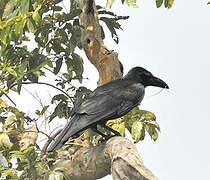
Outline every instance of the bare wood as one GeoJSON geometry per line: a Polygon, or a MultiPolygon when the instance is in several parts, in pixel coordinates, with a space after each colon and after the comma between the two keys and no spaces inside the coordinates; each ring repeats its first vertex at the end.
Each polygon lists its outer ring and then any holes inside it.
{"type": "Polygon", "coordinates": [[[118,59],[118,55],[116,52],[108,50],[109,49],[105,46],[101,36],[101,30],[98,18],[98,14],[96,9],[95,2],[91,0],[80,0],[79,5],[82,10],[82,12],[80,16],[80,23],[84,28],[82,32],[82,36],[81,39],[84,50],[87,56],[90,61],[97,69],[99,73],[99,80],[98,84],[103,84],[112,80],[121,78],[122,77],[122,73],[120,70],[120,63],[118,59]]]}
{"type": "Polygon", "coordinates": [[[123,137],[113,137],[108,141],[107,145],[106,150],[110,157],[111,161],[111,168],[112,176],[114,180],[125,180],[123,179],[132,180],[157,180],[157,178],[144,166],[143,161],[138,152],[135,146],[132,142],[127,139],[123,137]]]}
{"type": "Polygon", "coordinates": [[[157,180],[157,178],[145,167],[141,158],[138,154],[137,150],[135,146],[132,142],[127,139],[123,137],[114,137],[103,143],[99,145],[91,148],[81,147],[74,153],[70,151],[61,151],[59,155],[59,160],[55,163],[56,169],[55,167],[54,172],[64,172],[69,175],[66,177],[72,180],[79,180],[83,179],[88,180],[94,180],[106,176],[112,172],[112,176],[114,180],[125,180],[123,179],[132,180],[157,180]]]}

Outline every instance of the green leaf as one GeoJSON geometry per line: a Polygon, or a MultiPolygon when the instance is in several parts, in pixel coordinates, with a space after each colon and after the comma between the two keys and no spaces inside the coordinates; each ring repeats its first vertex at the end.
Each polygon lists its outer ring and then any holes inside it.
{"type": "Polygon", "coordinates": [[[16,23],[15,26],[15,32],[17,36],[23,33],[23,30],[27,21],[27,19],[22,19],[16,23]]]}
{"type": "Polygon", "coordinates": [[[53,71],[54,74],[58,74],[58,73],[60,70],[63,62],[63,58],[60,58],[56,60],[56,65],[53,71]]]}
{"type": "Polygon", "coordinates": [[[155,142],[158,138],[158,134],[156,130],[155,129],[152,135],[152,138],[155,142]]]}
{"type": "Polygon", "coordinates": [[[61,41],[59,40],[55,40],[55,38],[52,42],[52,48],[56,54],[60,54],[61,52],[65,52],[65,50],[61,45],[61,41]]]}
{"type": "Polygon", "coordinates": [[[22,84],[22,79],[19,79],[17,82],[17,91],[19,95],[21,90],[22,84]]]}
{"type": "Polygon", "coordinates": [[[35,22],[38,23],[39,23],[42,19],[37,9],[33,12],[33,13],[32,17],[35,22]]]}
{"type": "Polygon", "coordinates": [[[13,114],[9,116],[8,116],[3,126],[4,129],[8,128],[15,120],[15,115],[13,114]]]}
{"type": "Polygon", "coordinates": [[[17,73],[14,68],[15,67],[13,67],[9,66],[11,67],[6,67],[5,70],[12,75],[16,77],[17,77],[17,73]]]}
{"type": "Polygon", "coordinates": [[[12,27],[8,26],[7,27],[3,29],[0,35],[0,42],[1,40],[3,44],[6,45],[8,44],[8,40],[10,39],[8,39],[11,28],[12,27]]]}
{"type": "Polygon", "coordinates": [[[18,180],[18,178],[17,173],[15,169],[5,169],[7,170],[3,170],[2,175],[2,177],[6,177],[5,176],[9,178],[7,179],[18,180]]]}
{"type": "Polygon", "coordinates": [[[6,168],[8,167],[8,162],[6,158],[0,153],[0,168],[2,166],[6,168]]]}
{"type": "Polygon", "coordinates": [[[135,143],[138,142],[141,138],[143,134],[143,126],[142,122],[138,121],[135,121],[132,126],[131,130],[131,134],[133,139],[135,143]]]}
{"type": "Polygon", "coordinates": [[[64,94],[58,94],[54,96],[51,101],[52,105],[54,102],[55,101],[67,101],[68,100],[68,96],[67,98],[64,94]]]}
{"type": "Polygon", "coordinates": [[[30,0],[21,0],[20,3],[20,7],[19,11],[21,15],[23,15],[28,12],[29,8],[29,4],[30,0]]]}
{"type": "Polygon", "coordinates": [[[82,10],[80,9],[75,9],[71,11],[70,12],[70,13],[65,15],[65,21],[73,20],[73,19],[81,14],[82,10]]]}
{"type": "MultiPolygon", "coordinates": [[[[14,15],[13,12],[15,8],[17,3],[16,4],[16,0],[12,0],[8,1],[8,2],[5,7],[4,10],[4,12],[2,16],[3,19],[8,19],[12,17],[11,15],[14,15]]],[[[16,13],[18,12],[17,10],[16,13]]]]}
{"type": "Polygon", "coordinates": [[[67,106],[67,102],[63,101],[61,101],[56,107],[54,111],[51,115],[49,121],[50,123],[57,115],[59,118],[66,117],[64,118],[69,118],[71,113],[71,108],[67,106]]]}
{"type": "Polygon", "coordinates": [[[76,92],[74,96],[74,106],[75,108],[79,106],[77,105],[80,105],[83,100],[84,102],[85,97],[86,99],[88,95],[90,95],[91,92],[92,91],[83,86],[79,87],[76,91],[76,92]]]}
{"type": "Polygon", "coordinates": [[[207,4],[208,6],[210,4],[210,0],[207,4]]]}
{"type": "Polygon", "coordinates": [[[76,74],[76,76],[81,84],[82,80],[82,75],[84,70],[83,67],[83,61],[82,57],[75,53],[73,53],[72,56],[74,63],[73,61],[73,65],[74,69],[73,69],[76,74]]]}
{"type": "Polygon", "coordinates": [[[9,149],[13,146],[13,143],[10,142],[9,136],[5,133],[0,133],[0,147],[10,148],[9,149]]]}
{"type": "Polygon", "coordinates": [[[138,8],[139,6],[136,4],[137,0],[125,0],[126,4],[130,7],[134,8],[138,8]]]}
{"type": "Polygon", "coordinates": [[[53,5],[52,10],[57,11],[61,11],[63,8],[59,6],[54,6],[53,5]]]}
{"type": "Polygon", "coordinates": [[[29,145],[31,146],[27,147],[28,148],[23,151],[23,152],[27,159],[29,159],[31,161],[35,160],[35,149],[33,145],[29,145]]]}
{"type": "Polygon", "coordinates": [[[149,126],[153,126],[155,128],[160,132],[160,128],[159,124],[155,121],[151,120],[152,121],[146,121],[146,122],[149,126]]]}
{"type": "Polygon", "coordinates": [[[155,141],[158,139],[158,134],[155,128],[156,127],[153,127],[148,124],[146,125],[146,129],[152,139],[155,141]]]}
{"type": "Polygon", "coordinates": [[[116,21],[114,19],[105,17],[101,17],[100,20],[104,21],[111,33],[111,35],[114,41],[118,44],[119,40],[119,38],[115,30],[116,29],[121,29],[121,28],[120,24],[116,21]]]}
{"type": "Polygon", "coordinates": [[[42,115],[46,112],[49,107],[49,105],[46,106],[45,105],[41,111],[41,115],[42,115]]]}
{"type": "Polygon", "coordinates": [[[106,5],[106,7],[111,8],[113,4],[115,1],[116,0],[107,0],[106,5]]]}
{"type": "Polygon", "coordinates": [[[165,0],[165,4],[164,2],[165,8],[171,8],[173,4],[174,0],[165,0]]]}
{"type": "Polygon", "coordinates": [[[35,25],[32,20],[33,19],[28,18],[27,23],[27,27],[29,31],[30,32],[35,33],[36,31],[35,25]]]}
{"type": "Polygon", "coordinates": [[[100,24],[101,32],[101,38],[104,39],[105,39],[105,34],[102,26],[100,24]]]}
{"type": "Polygon", "coordinates": [[[156,0],[156,5],[158,9],[161,5],[162,5],[164,0],[156,0]]]}
{"type": "Polygon", "coordinates": [[[111,128],[117,131],[122,135],[120,136],[125,136],[125,123],[123,122],[121,123],[116,123],[111,126],[111,128]]]}

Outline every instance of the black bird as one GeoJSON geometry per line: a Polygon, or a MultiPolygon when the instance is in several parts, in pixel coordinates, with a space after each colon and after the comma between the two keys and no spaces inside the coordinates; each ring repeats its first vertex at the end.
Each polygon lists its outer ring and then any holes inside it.
{"type": "Polygon", "coordinates": [[[153,74],[141,67],[134,67],[121,79],[111,81],[107,83],[96,88],[84,102],[80,103],[82,104],[75,109],[69,122],[64,128],[58,137],[53,141],[51,145],[48,149],[48,151],[52,151],[58,149],[63,146],[66,141],[71,137],[89,128],[104,136],[104,134],[97,130],[97,125],[99,125],[113,132],[117,135],[120,134],[111,128],[106,126],[105,123],[109,120],[113,119],[118,118],[126,114],[141,103],[145,93],[145,87],[150,86],[155,86],[163,88],[169,88],[167,84],[162,80],[152,75],[153,74]]]}

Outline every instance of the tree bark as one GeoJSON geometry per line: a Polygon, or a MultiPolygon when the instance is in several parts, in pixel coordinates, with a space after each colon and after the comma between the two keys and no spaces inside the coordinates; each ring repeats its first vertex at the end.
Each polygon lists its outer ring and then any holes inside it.
{"type": "MultiPolygon", "coordinates": [[[[57,175],[63,176],[63,171],[66,178],[73,180],[94,180],[105,176],[111,173],[114,180],[157,180],[157,178],[145,167],[141,158],[134,144],[124,137],[114,137],[96,146],[84,147],[78,147],[73,153],[71,148],[67,151],[60,151],[59,156],[59,160],[55,162],[54,174],[50,174],[52,179],[57,175]]],[[[99,80],[98,85],[103,84],[112,80],[121,78],[122,76],[120,61],[118,59],[118,54],[113,51],[109,51],[107,47],[105,46],[101,37],[101,29],[99,23],[98,16],[94,0],[79,0],[79,6],[82,10],[80,17],[80,23],[84,28],[82,31],[82,37],[81,39],[84,50],[89,60],[97,69],[99,73],[99,80]]]]}
{"type": "Polygon", "coordinates": [[[138,152],[135,146],[132,142],[127,139],[123,137],[113,137],[107,141],[102,143],[97,146],[91,147],[81,147],[73,153],[69,151],[61,151],[59,155],[60,159],[55,163],[54,175],[51,175],[52,180],[58,174],[62,175],[64,173],[66,178],[72,180],[93,180],[101,178],[111,173],[114,180],[157,180],[157,178],[145,167],[141,158],[138,154],[138,152]]]}
{"type": "Polygon", "coordinates": [[[82,9],[82,12],[80,16],[80,23],[84,28],[82,32],[82,34],[81,41],[85,52],[87,56],[90,61],[97,69],[99,73],[99,80],[98,84],[100,85],[108,82],[112,80],[118,79],[122,77],[121,66],[120,62],[118,58],[118,54],[116,52],[108,50],[108,49],[104,44],[101,35],[101,28],[99,22],[97,10],[95,4],[96,3],[92,0],[80,0],[79,3],[80,9],[82,9]]]}

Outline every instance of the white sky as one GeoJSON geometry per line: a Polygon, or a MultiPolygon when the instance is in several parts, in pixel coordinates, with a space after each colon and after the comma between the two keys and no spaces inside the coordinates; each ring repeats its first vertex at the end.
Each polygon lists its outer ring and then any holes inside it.
{"type": "MultiPolygon", "coordinates": [[[[175,0],[174,6],[169,10],[162,8],[157,10],[154,0],[142,0],[138,3],[141,8],[133,9],[121,5],[119,9],[119,4],[113,5],[113,11],[120,15],[129,15],[130,19],[123,23],[123,27],[124,31],[119,32],[120,41],[119,45],[115,45],[113,41],[109,38],[105,41],[108,48],[113,49],[119,53],[119,58],[124,66],[126,72],[134,66],[143,66],[155,75],[163,79],[170,87],[169,91],[164,90],[159,95],[151,96],[160,90],[152,87],[147,89],[145,98],[142,103],[141,108],[155,113],[162,130],[160,137],[157,142],[153,142],[149,137],[137,144],[138,149],[144,160],[145,165],[161,180],[194,180],[201,179],[205,180],[210,179],[210,161],[209,154],[210,150],[209,139],[209,129],[210,123],[209,112],[210,72],[209,52],[210,42],[210,6],[206,5],[207,1],[185,0],[186,1],[175,0]]],[[[30,95],[25,95],[24,99],[20,97],[16,97],[18,101],[18,105],[30,112],[31,109],[37,109],[40,105],[35,101],[29,104],[28,103],[30,95]]],[[[97,77],[96,72],[92,66],[87,64],[86,73],[89,77],[88,86],[94,89],[96,86],[97,77]]],[[[53,89],[46,89],[39,87],[38,92],[42,94],[44,103],[48,92],[52,93],[53,89]]],[[[105,180],[111,180],[110,175],[102,179],[105,180]]]]}
{"type": "MultiPolygon", "coordinates": [[[[140,8],[136,9],[121,7],[114,5],[113,10],[125,15],[130,15],[129,20],[123,25],[124,31],[120,33],[120,44],[113,47],[119,54],[120,59],[124,65],[126,72],[134,66],[143,66],[159,77],[166,81],[170,85],[170,90],[151,97],[151,95],[159,90],[151,87],[147,89],[147,95],[140,107],[155,113],[160,124],[162,132],[157,142],[152,142],[149,137],[145,141],[136,144],[144,160],[145,165],[161,180],[185,180],[210,179],[210,155],[209,132],[210,120],[209,116],[210,68],[209,50],[210,46],[210,6],[206,5],[207,1],[185,0],[184,1],[176,0],[174,6],[169,10],[163,8],[157,9],[153,0],[142,0],[138,3],[140,8]]],[[[103,180],[110,178],[107,177],[103,180]]]]}

